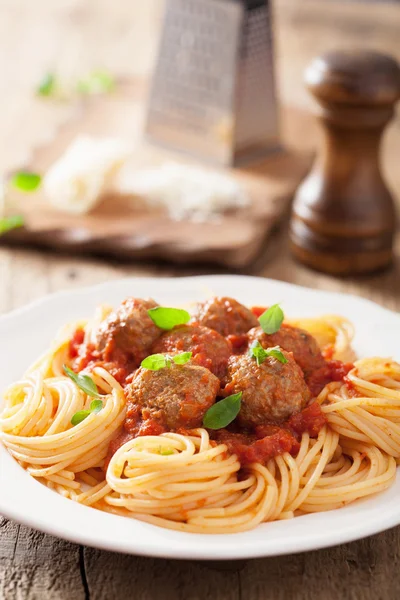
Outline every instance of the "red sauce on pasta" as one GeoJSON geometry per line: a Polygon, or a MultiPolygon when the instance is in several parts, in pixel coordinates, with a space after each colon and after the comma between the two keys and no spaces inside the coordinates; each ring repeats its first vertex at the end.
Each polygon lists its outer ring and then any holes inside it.
{"type": "Polygon", "coordinates": [[[307,384],[313,397],[315,397],[320,393],[327,383],[334,381],[342,381],[349,372],[354,366],[352,363],[346,363],[336,360],[332,360],[326,362],[322,367],[315,370],[311,374],[307,379],[307,384]]]}
{"type": "Polygon", "coordinates": [[[318,402],[314,402],[300,412],[294,415],[287,421],[279,425],[266,424],[256,427],[254,433],[244,432],[231,432],[226,429],[222,429],[212,433],[212,438],[221,443],[226,444],[230,453],[236,454],[241,464],[245,465],[257,462],[265,464],[270,459],[288,452],[295,456],[298,452],[300,447],[299,441],[303,433],[309,433],[310,437],[317,437],[320,431],[327,421],[318,402]]]}
{"type": "Polygon", "coordinates": [[[83,328],[77,328],[74,332],[69,342],[69,355],[71,358],[75,358],[78,356],[79,350],[80,348],[83,343],[85,334],[83,328]]]}

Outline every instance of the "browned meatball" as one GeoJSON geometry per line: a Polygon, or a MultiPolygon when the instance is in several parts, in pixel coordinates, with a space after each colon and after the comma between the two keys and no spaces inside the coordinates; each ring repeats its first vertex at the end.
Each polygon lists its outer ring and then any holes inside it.
{"type": "Polygon", "coordinates": [[[232,352],[232,348],[230,342],[223,337],[217,332],[206,327],[190,325],[176,327],[171,331],[166,332],[157,340],[152,349],[152,353],[167,353],[192,352],[192,362],[211,370],[217,377],[222,378],[225,374],[228,359],[232,352]]]}
{"type": "Polygon", "coordinates": [[[277,333],[266,335],[260,327],[255,328],[248,332],[249,344],[256,340],[259,341],[264,348],[279,346],[288,352],[292,352],[295,360],[303,371],[306,378],[315,370],[320,368],[326,364],[316,341],[307,331],[289,325],[283,324],[277,333]]]}
{"type": "Polygon", "coordinates": [[[205,412],[214,404],[219,387],[219,379],[208,370],[199,366],[190,364],[180,365],[172,364],[170,368],[165,368],[155,371],[139,368],[131,384],[126,387],[125,391],[128,401],[141,408],[142,417],[144,420],[153,419],[162,425],[170,429],[185,428],[191,429],[201,426],[205,412]]]}
{"type": "Polygon", "coordinates": [[[258,366],[256,360],[248,355],[232,356],[228,363],[227,385],[224,390],[224,395],[228,395],[242,392],[242,398],[241,409],[237,418],[239,424],[245,427],[251,427],[273,422],[282,422],[295,413],[299,412],[308,402],[310,395],[301,370],[294,360],[292,354],[282,351],[288,362],[284,364],[271,357],[266,358],[262,364],[258,366]]]}
{"type": "Polygon", "coordinates": [[[148,309],[158,306],[154,300],[144,300],[129,297],[119,307],[109,315],[105,321],[101,324],[96,334],[96,350],[100,352],[104,361],[121,361],[121,357],[131,361],[137,366],[147,356],[152,345],[162,332],[153,322],[147,313],[148,309]]]}
{"type": "Polygon", "coordinates": [[[245,333],[258,324],[257,317],[247,308],[232,298],[224,297],[225,298],[215,297],[205,302],[199,303],[193,313],[191,321],[215,330],[224,336],[233,335],[240,335],[245,333]]]}

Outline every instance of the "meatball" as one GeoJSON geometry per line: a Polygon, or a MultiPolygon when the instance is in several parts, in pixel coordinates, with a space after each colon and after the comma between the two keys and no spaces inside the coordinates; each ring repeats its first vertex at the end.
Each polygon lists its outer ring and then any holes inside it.
{"type": "Polygon", "coordinates": [[[151,347],[157,338],[162,334],[162,330],[155,325],[147,313],[148,309],[158,306],[153,300],[147,300],[132,298],[127,298],[116,310],[112,312],[100,326],[96,334],[95,347],[105,361],[112,361],[131,360],[136,367],[148,355],[151,347]]]}
{"type": "Polygon", "coordinates": [[[170,368],[164,368],[157,371],[148,370],[143,368],[138,369],[131,384],[126,387],[125,392],[129,403],[133,403],[136,407],[140,407],[143,420],[152,419],[169,429],[188,428],[195,428],[202,425],[204,414],[215,402],[216,396],[219,390],[219,379],[204,367],[189,364],[181,365],[172,364],[170,368]]]}
{"type": "Polygon", "coordinates": [[[217,332],[206,327],[190,325],[178,326],[172,330],[164,333],[156,342],[153,346],[152,353],[167,353],[192,352],[192,362],[208,369],[218,377],[221,378],[225,375],[226,371],[227,362],[232,352],[231,344],[217,332]]]}
{"type": "Polygon", "coordinates": [[[285,350],[292,353],[295,360],[303,371],[306,379],[308,378],[313,371],[320,368],[326,364],[316,341],[311,334],[299,328],[284,324],[275,334],[265,334],[260,327],[255,328],[248,332],[249,344],[257,340],[265,348],[279,346],[285,350]]]}
{"type": "Polygon", "coordinates": [[[254,314],[246,307],[235,300],[227,297],[221,298],[217,297],[198,304],[192,316],[191,322],[208,327],[218,332],[223,336],[244,334],[252,328],[258,326],[258,321],[254,314]]]}
{"type": "Polygon", "coordinates": [[[310,394],[305,382],[303,374],[300,368],[294,360],[291,353],[282,351],[288,362],[284,364],[271,357],[266,358],[262,364],[258,365],[255,359],[248,355],[232,356],[228,363],[227,384],[224,390],[224,396],[242,392],[241,408],[237,418],[240,425],[246,427],[253,427],[267,423],[281,422],[287,419],[293,414],[298,412],[306,405],[310,398],[310,394]]]}

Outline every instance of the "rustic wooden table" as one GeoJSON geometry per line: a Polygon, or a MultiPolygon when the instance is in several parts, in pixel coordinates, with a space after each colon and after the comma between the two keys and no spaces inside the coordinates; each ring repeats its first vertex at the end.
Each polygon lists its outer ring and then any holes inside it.
{"type": "MultiPolygon", "coordinates": [[[[160,560],[121,555],[74,545],[0,518],[0,598],[6,600],[101,599],[184,600],[201,598],[254,600],[269,599],[394,599],[400,597],[400,528],[357,542],[317,552],[241,563],[214,564],[160,560]]],[[[32,87],[47,69],[57,68],[69,74],[103,65],[122,74],[144,74],[151,65],[160,16],[160,0],[140,2],[101,0],[38,0],[34,3],[21,0],[3,0],[0,4],[0,66],[2,90],[0,96],[0,166],[3,170],[21,162],[27,149],[47,136],[70,115],[71,106],[40,102],[32,96],[32,87]]],[[[276,10],[280,94],[283,102],[307,107],[308,99],[302,88],[301,71],[312,56],[327,48],[360,45],[388,51],[400,57],[398,34],[400,27],[400,9],[394,4],[365,5],[360,3],[280,0],[276,10]]],[[[0,252],[0,312],[5,312],[55,290],[77,287],[129,275],[167,277],[210,272],[210,267],[196,268],[149,264],[122,265],[114,262],[74,258],[24,250],[10,250],[2,248],[0,252]]],[[[314,273],[294,263],[288,253],[284,225],[275,235],[255,264],[245,273],[280,279],[312,287],[352,293],[369,298],[392,309],[400,308],[400,247],[392,269],[382,274],[359,279],[341,280],[314,273]]],[[[390,132],[385,149],[385,170],[400,199],[400,186],[394,156],[390,149],[400,141],[398,120],[390,132]]],[[[290,122],[283,122],[284,131],[295,141],[301,139],[299,132],[290,131],[290,122]]]]}

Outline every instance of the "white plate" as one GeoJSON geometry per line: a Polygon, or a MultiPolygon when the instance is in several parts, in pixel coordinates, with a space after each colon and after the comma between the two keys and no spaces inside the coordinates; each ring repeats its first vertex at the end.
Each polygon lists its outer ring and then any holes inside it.
{"type": "MultiPolygon", "coordinates": [[[[0,513],[9,518],[48,533],[79,543],[120,552],[170,558],[193,559],[237,559],[280,555],[321,548],[362,538],[400,524],[400,479],[386,492],[334,511],[304,516],[293,519],[264,524],[251,531],[229,535],[205,535],[174,532],[130,519],[101,512],[65,499],[34,480],[17,464],[0,444],[0,513]]],[[[19,377],[34,359],[47,348],[58,329],[67,322],[91,315],[95,307],[101,303],[118,304],[125,296],[153,297],[165,305],[178,305],[216,295],[231,296],[246,304],[264,305],[281,302],[287,316],[311,316],[335,313],[348,317],[356,326],[355,349],[359,356],[378,355],[400,359],[400,316],[366,300],[346,295],[317,291],[267,279],[233,276],[208,276],[204,277],[169,279],[128,279],[104,284],[76,291],[68,291],[46,297],[26,307],[0,318],[0,390],[19,377]]]]}

